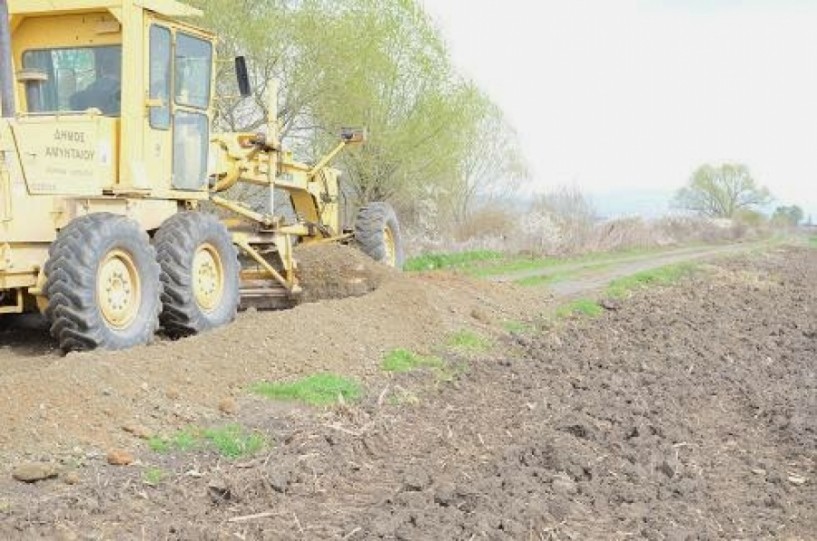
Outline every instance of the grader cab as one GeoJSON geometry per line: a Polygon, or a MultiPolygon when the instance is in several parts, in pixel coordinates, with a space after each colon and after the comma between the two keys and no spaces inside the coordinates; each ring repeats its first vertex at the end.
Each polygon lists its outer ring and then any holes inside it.
{"type": "MultiPolygon", "coordinates": [[[[296,162],[279,142],[274,94],[265,134],[212,132],[216,36],[187,22],[201,13],[173,0],[0,0],[0,96],[4,108],[0,120],[0,315],[40,310],[63,350],[118,349],[150,342],[160,324],[172,337],[194,334],[231,322],[241,304],[268,306],[296,300],[300,291],[293,254],[294,243],[354,242],[375,259],[396,267],[403,261],[399,227],[393,209],[383,202],[361,208],[353,229],[341,222],[339,172],[328,165],[344,147],[362,142],[360,131],[345,131],[337,147],[314,166],[296,162]],[[223,194],[239,182],[255,184],[269,196],[262,210],[231,199],[223,194]],[[275,199],[283,194],[291,201],[295,219],[275,215],[275,199]]],[[[246,72],[237,69],[241,88],[246,93],[246,72]]]]}

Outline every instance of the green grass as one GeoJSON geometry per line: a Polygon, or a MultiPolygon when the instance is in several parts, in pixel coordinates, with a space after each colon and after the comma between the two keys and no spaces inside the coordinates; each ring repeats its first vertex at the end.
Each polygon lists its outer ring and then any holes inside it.
{"type": "MultiPolygon", "coordinates": [[[[384,357],[381,367],[384,371],[395,373],[405,373],[420,369],[428,369],[434,377],[436,384],[452,382],[469,369],[466,362],[450,362],[436,356],[423,356],[404,349],[394,349],[384,357]]],[[[468,337],[463,343],[473,344],[472,338],[468,337]]],[[[413,395],[408,396],[412,402],[417,398],[413,395]]]]}
{"type": "Polygon", "coordinates": [[[326,406],[338,402],[340,397],[346,402],[355,402],[362,396],[363,390],[359,383],[354,380],[329,373],[324,373],[309,376],[293,382],[260,382],[251,387],[252,392],[271,399],[287,401],[296,401],[316,406],[326,406]]]}
{"type": "Polygon", "coordinates": [[[578,299],[560,307],[556,311],[556,317],[560,319],[576,315],[582,315],[590,317],[596,317],[602,314],[604,310],[595,300],[589,299],[578,299]]]}
{"type": "Polygon", "coordinates": [[[486,250],[446,253],[436,253],[424,254],[420,256],[408,259],[403,268],[407,271],[424,271],[451,268],[460,268],[487,261],[498,260],[503,258],[503,254],[499,252],[486,250]]]}
{"type": "Polygon", "coordinates": [[[591,275],[595,272],[612,267],[610,262],[600,262],[602,263],[589,264],[579,269],[567,270],[557,271],[559,270],[552,271],[545,274],[539,274],[518,279],[512,282],[516,284],[525,287],[535,287],[554,284],[591,275]]]}
{"type": "Polygon", "coordinates": [[[648,270],[615,280],[609,284],[606,293],[609,297],[616,298],[621,298],[626,296],[632,291],[647,287],[673,284],[690,275],[698,268],[698,265],[691,263],[681,263],[648,270]]]}
{"type": "Polygon", "coordinates": [[[444,361],[438,357],[434,356],[422,356],[405,349],[395,349],[388,353],[384,358],[381,367],[384,371],[401,373],[423,368],[440,368],[444,365],[444,361]]]}
{"type": "Polygon", "coordinates": [[[813,248],[817,248],[817,236],[813,236],[809,238],[809,246],[813,248]]]}
{"type": "Polygon", "coordinates": [[[491,340],[468,330],[462,330],[452,334],[448,340],[447,345],[454,349],[462,351],[475,353],[482,352],[489,350],[493,345],[491,340]]]}
{"type": "Polygon", "coordinates": [[[199,430],[195,428],[192,427],[182,430],[168,437],[154,436],[147,441],[150,449],[156,452],[163,453],[174,451],[188,452],[193,450],[200,446],[200,438],[198,434],[199,430]]]}
{"type": "Polygon", "coordinates": [[[142,477],[144,483],[152,486],[156,486],[161,483],[164,479],[166,475],[164,471],[160,468],[154,467],[150,467],[145,470],[142,477]]]}
{"type": "Polygon", "coordinates": [[[512,282],[518,285],[525,287],[536,287],[552,283],[555,281],[554,276],[550,275],[535,275],[515,280],[512,282]]]}
{"type": "Polygon", "coordinates": [[[502,326],[505,331],[509,333],[516,334],[523,334],[534,331],[534,326],[530,324],[524,322],[512,320],[503,321],[502,326]]]}
{"type": "Polygon", "coordinates": [[[147,441],[151,450],[158,453],[181,452],[188,452],[211,449],[228,458],[237,458],[257,453],[265,446],[266,440],[261,434],[249,431],[239,425],[233,424],[225,426],[203,429],[195,427],[189,427],[169,436],[154,436],[147,441]]]}
{"type": "Polygon", "coordinates": [[[242,427],[238,425],[228,425],[223,427],[207,429],[203,433],[203,437],[223,456],[230,458],[238,458],[244,456],[254,455],[264,447],[266,442],[264,437],[259,433],[255,432],[249,433],[242,427]]]}
{"type": "MultiPolygon", "coordinates": [[[[652,249],[634,249],[611,252],[601,252],[566,258],[548,257],[542,258],[520,257],[506,257],[496,263],[483,265],[471,270],[471,274],[477,277],[483,278],[526,271],[541,270],[561,266],[597,263],[601,266],[621,259],[643,255],[664,250],[654,248],[652,249]]],[[[570,275],[565,275],[560,279],[566,279],[570,275]]]]}

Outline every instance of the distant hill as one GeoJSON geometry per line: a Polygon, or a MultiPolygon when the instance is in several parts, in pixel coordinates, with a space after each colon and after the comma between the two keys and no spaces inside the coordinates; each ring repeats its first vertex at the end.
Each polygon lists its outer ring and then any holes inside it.
{"type": "Polygon", "coordinates": [[[613,190],[608,192],[594,193],[590,195],[600,217],[606,219],[633,216],[640,216],[646,218],[656,218],[667,214],[670,210],[670,202],[674,194],[672,190],[633,190],[613,190]]]}

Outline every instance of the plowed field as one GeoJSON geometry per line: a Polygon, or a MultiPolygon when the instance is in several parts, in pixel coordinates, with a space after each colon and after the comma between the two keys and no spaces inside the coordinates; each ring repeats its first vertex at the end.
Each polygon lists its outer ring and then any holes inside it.
{"type": "Polygon", "coordinates": [[[341,253],[346,265],[339,287],[367,295],[303,305],[285,312],[243,314],[234,325],[200,337],[121,352],[57,356],[39,333],[15,328],[0,335],[5,347],[0,354],[0,459],[0,538],[142,539],[814,539],[817,528],[817,250],[785,248],[716,262],[674,285],[641,290],[611,303],[599,317],[539,318],[555,305],[545,289],[486,283],[442,273],[411,277],[375,271],[341,253]],[[290,379],[327,371],[356,379],[363,389],[361,399],[323,408],[269,400],[247,391],[254,382],[290,379]],[[211,449],[155,449],[146,438],[189,428],[227,425],[244,427],[265,441],[257,452],[231,460],[211,449]],[[396,347],[438,357],[439,366],[389,374],[380,367],[385,355],[396,347]],[[25,461],[46,466],[55,477],[34,483],[14,481],[10,473],[25,461]],[[133,456],[128,466],[111,466],[105,456],[115,448],[133,456]],[[484,339],[476,344],[458,344],[450,338],[463,329],[484,339]]]}

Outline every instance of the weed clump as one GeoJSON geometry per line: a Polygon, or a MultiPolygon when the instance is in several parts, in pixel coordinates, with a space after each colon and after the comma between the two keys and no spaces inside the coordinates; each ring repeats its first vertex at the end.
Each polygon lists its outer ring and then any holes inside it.
{"type": "MultiPolygon", "coordinates": [[[[262,434],[249,431],[236,423],[224,426],[204,429],[196,427],[189,427],[169,436],[154,436],[148,440],[148,445],[151,450],[158,453],[180,452],[184,453],[203,450],[214,450],[224,457],[231,458],[237,458],[254,454],[261,450],[266,444],[266,440],[262,434]]],[[[154,479],[158,474],[147,471],[146,476],[150,474],[154,479]]],[[[151,482],[146,478],[147,484],[156,484],[151,482]]]]}
{"type": "Polygon", "coordinates": [[[604,310],[603,307],[594,300],[590,299],[578,299],[556,309],[556,317],[561,319],[576,315],[583,315],[589,317],[596,317],[602,314],[604,310]]]}
{"type": "Polygon", "coordinates": [[[490,349],[493,344],[491,340],[485,337],[468,330],[462,330],[452,335],[448,341],[448,345],[452,348],[464,352],[475,353],[484,352],[490,349]]]}
{"type": "Polygon", "coordinates": [[[309,405],[320,406],[330,405],[342,400],[346,402],[353,402],[359,400],[362,395],[362,389],[359,383],[351,379],[328,373],[309,376],[293,382],[260,382],[251,387],[252,392],[270,399],[301,402],[309,405]]]}
{"type": "Polygon", "coordinates": [[[388,372],[409,372],[416,369],[423,368],[441,368],[444,364],[443,360],[435,356],[422,356],[405,349],[395,349],[388,353],[384,358],[380,368],[388,372]]]}

